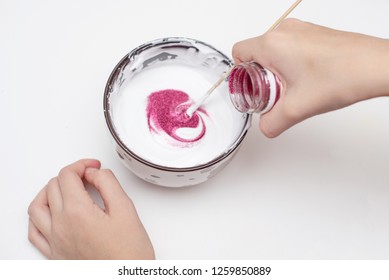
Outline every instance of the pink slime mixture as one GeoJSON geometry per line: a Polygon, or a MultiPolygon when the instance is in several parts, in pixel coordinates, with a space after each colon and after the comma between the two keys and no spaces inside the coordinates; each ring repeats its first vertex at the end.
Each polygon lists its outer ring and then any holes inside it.
{"type": "Polygon", "coordinates": [[[190,105],[188,94],[182,91],[171,89],[167,89],[154,92],[149,95],[147,109],[146,108],[148,124],[150,131],[159,134],[163,132],[175,140],[182,143],[193,143],[201,139],[205,135],[206,129],[204,122],[199,113],[203,113],[206,115],[208,114],[201,108],[196,111],[191,118],[186,115],[186,111],[190,105]],[[177,130],[181,128],[192,128],[194,129],[199,127],[200,124],[202,128],[201,131],[196,135],[188,139],[178,136],[177,130]]]}

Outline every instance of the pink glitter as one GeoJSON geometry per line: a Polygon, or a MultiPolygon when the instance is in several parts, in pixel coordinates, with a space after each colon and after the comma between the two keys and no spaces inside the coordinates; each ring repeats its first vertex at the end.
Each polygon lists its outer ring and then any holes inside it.
{"type": "Polygon", "coordinates": [[[231,94],[241,93],[245,93],[251,95],[253,94],[253,88],[250,76],[246,70],[242,68],[238,69],[239,68],[235,68],[231,73],[229,79],[229,89],[231,94]]]}
{"type": "Polygon", "coordinates": [[[193,143],[201,139],[205,135],[206,129],[204,122],[199,113],[200,112],[207,115],[205,111],[200,108],[190,119],[186,114],[186,109],[190,106],[188,94],[182,91],[171,89],[167,89],[154,92],[149,95],[147,109],[146,108],[149,130],[157,134],[165,133],[173,139],[182,143],[193,143]],[[199,134],[190,139],[185,139],[177,135],[177,130],[180,128],[192,128],[194,129],[199,127],[200,124],[202,128],[199,134]]]}
{"type": "Polygon", "coordinates": [[[268,106],[271,99],[271,94],[275,94],[273,101],[270,108],[280,99],[281,83],[278,77],[258,64],[252,62],[250,63],[243,63],[233,69],[229,77],[229,89],[232,102],[237,109],[242,112],[263,112],[263,110],[269,110],[268,106]],[[275,87],[273,90],[269,79],[275,79],[275,87]]]}

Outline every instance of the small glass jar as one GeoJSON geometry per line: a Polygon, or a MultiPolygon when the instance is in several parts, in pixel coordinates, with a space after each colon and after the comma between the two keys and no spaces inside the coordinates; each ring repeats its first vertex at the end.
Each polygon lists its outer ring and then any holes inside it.
{"type": "Polygon", "coordinates": [[[236,65],[229,76],[229,84],[230,98],[235,108],[242,113],[259,113],[263,114],[269,111],[279,99],[281,90],[281,84],[279,78],[273,73],[254,62],[246,62],[236,65]]]}

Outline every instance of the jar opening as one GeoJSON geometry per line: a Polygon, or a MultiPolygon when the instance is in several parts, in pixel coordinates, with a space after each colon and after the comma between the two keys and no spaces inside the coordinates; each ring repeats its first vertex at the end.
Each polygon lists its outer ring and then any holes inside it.
{"type": "Polygon", "coordinates": [[[255,113],[267,111],[273,106],[277,98],[274,96],[279,96],[280,87],[278,86],[279,81],[275,76],[275,75],[255,62],[245,62],[238,65],[234,68],[229,77],[229,84],[230,98],[235,108],[242,113],[255,113]]]}

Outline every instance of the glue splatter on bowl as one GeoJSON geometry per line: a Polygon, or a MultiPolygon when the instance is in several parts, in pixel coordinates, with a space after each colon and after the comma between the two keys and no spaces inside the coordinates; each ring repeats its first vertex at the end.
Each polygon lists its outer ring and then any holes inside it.
{"type": "Polygon", "coordinates": [[[148,126],[151,132],[159,136],[166,136],[175,141],[173,144],[184,147],[192,145],[201,139],[206,134],[206,126],[203,117],[207,115],[204,109],[199,109],[190,117],[186,115],[186,109],[190,106],[189,97],[185,92],[179,90],[169,89],[152,92],[148,98],[148,104],[146,109],[148,126]]]}

